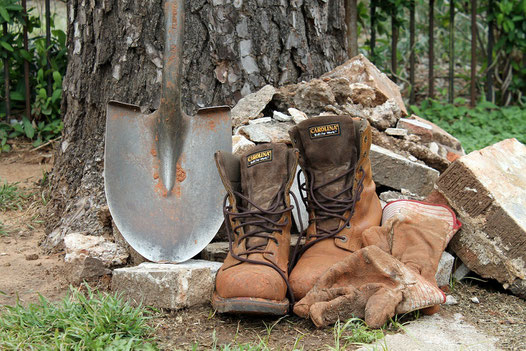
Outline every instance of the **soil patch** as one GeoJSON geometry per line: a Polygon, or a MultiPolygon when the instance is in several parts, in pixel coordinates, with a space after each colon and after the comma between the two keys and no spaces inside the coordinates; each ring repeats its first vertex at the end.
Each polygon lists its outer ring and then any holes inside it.
{"type": "Polygon", "coordinates": [[[27,193],[31,194],[28,199],[24,201],[22,210],[0,212],[0,222],[2,231],[0,235],[0,305],[12,305],[16,303],[17,299],[24,304],[38,301],[38,293],[52,300],[57,300],[66,294],[67,285],[63,272],[63,254],[47,255],[39,248],[39,242],[44,238],[43,221],[41,211],[43,206],[41,189],[37,184],[51,168],[52,155],[50,151],[42,150],[30,151],[31,145],[17,145],[17,151],[0,154],[0,180],[2,184],[6,181],[10,184],[15,183],[27,193]]]}

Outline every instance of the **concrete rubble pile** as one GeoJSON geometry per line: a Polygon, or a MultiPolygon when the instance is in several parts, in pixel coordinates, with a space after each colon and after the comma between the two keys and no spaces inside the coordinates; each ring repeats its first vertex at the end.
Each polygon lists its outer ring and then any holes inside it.
{"type": "MultiPolygon", "coordinates": [[[[232,110],[233,136],[233,153],[241,155],[259,143],[280,142],[291,144],[288,129],[306,119],[321,115],[348,115],[367,118],[373,130],[373,143],[370,154],[373,176],[382,205],[398,199],[421,200],[449,205],[455,211],[463,225],[442,256],[436,277],[439,288],[449,285],[456,255],[459,275],[465,276],[470,270],[483,277],[496,280],[514,294],[526,299],[526,177],[523,172],[526,168],[526,147],[513,138],[466,155],[459,141],[436,125],[417,116],[408,114],[398,87],[362,55],[358,55],[330,72],[309,81],[277,88],[268,85],[242,98],[232,110]]],[[[200,253],[202,259],[171,267],[143,266],[114,270],[113,288],[130,294],[132,300],[141,300],[162,308],[179,308],[208,302],[214,287],[214,276],[219,263],[225,259],[229,246],[224,237],[219,236],[200,253]],[[192,287],[192,281],[199,283],[192,287]]]]}

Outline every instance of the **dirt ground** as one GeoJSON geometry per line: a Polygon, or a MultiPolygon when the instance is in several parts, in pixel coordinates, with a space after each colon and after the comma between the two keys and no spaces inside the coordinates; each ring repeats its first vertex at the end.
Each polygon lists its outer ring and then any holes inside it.
{"type": "MultiPolygon", "coordinates": [[[[38,245],[44,235],[41,194],[43,190],[39,185],[45,173],[51,169],[52,154],[49,150],[27,151],[29,147],[21,147],[18,151],[0,154],[0,182],[19,182],[18,186],[33,194],[27,201],[23,210],[0,212],[0,220],[8,234],[0,236],[0,305],[13,305],[18,297],[23,304],[38,301],[38,293],[55,302],[67,294],[68,287],[62,254],[47,255],[38,245]]],[[[333,328],[316,329],[310,321],[293,316],[278,318],[262,318],[216,315],[210,305],[177,311],[164,311],[157,313],[151,324],[156,327],[156,335],[162,348],[167,350],[180,349],[192,349],[196,343],[199,350],[211,349],[215,345],[250,343],[255,346],[260,342],[275,350],[290,350],[296,347],[305,350],[326,350],[335,345],[333,328]]],[[[526,301],[506,293],[496,283],[465,280],[455,284],[450,292],[458,301],[457,305],[443,306],[439,313],[446,318],[461,312],[465,320],[487,335],[499,337],[499,348],[507,350],[526,350],[526,301]],[[478,297],[478,304],[471,301],[473,297],[478,297]]],[[[401,319],[402,323],[416,318],[412,314],[401,319]]],[[[401,331],[387,330],[392,333],[401,331]]]]}

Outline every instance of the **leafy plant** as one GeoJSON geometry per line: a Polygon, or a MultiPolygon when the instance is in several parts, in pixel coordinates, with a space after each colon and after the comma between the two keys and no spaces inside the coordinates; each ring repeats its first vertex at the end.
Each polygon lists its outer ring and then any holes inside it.
{"type": "MultiPolygon", "coordinates": [[[[62,130],[61,113],[60,109],[62,96],[62,80],[66,70],[67,62],[66,34],[62,30],[52,29],[51,44],[46,46],[46,38],[40,35],[33,35],[29,37],[29,47],[27,51],[23,48],[23,25],[26,24],[29,34],[42,26],[38,16],[32,16],[32,9],[28,10],[27,23],[22,7],[17,4],[19,0],[5,0],[0,3],[0,23],[8,23],[8,32],[3,34],[0,38],[0,58],[7,59],[8,69],[10,73],[10,84],[11,112],[14,120],[0,123],[0,151],[10,151],[8,140],[18,137],[25,137],[33,141],[34,147],[59,136],[62,130]],[[30,69],[30,83],[32,94],[31,116],[24,116],[25,97],[24,64],[25,60],[29,61],[30,69]]],[[[6,112],[5,89],[0,90],[0,118],[5,119],[6,112]]],[[[0,74],[0,85],[6,84],[4,76],[0,74]]],[[[3,70],[5,62],[1,60],[0,69],[3,70]]],[[[54,27],[53,20],[50,26],[54,27]]]]}
{"type": "Polygon", "coordinates": [[[0,349],[5,350],[33,349],[46,350],[136,350],[157,350],[155,340],[151,338],[152,330],[147,324],[150,314],[144,307],[132,307],[119,296],[93,292],[88,286],[86,296],[77,289],[70,288],[69,296],[63,299],[61,303],[53,304],[41,296],[39,302],[25,307],[18,303],[14,306],[5,306],[3,311],[0,315],[0,349]]]}
{"type": "Polygon", "coordinates": [[[426,100],[419,106],[410,106],[411,112],[436,124],[460,140],[467,153],[487,146],[508,138],[517,138],[521,143],[526,143],[526,109],[518,106],[504,107],[499,107],[494,104],[487,101],[482,101],[474,108],[465,107],[466,100],[457,97],[454,104],[443,103],[435,100],[426,100]]]}
{"type": "Polygon", "coordinates": [[[334,342],[334,346],[326,345],[327,349],[335,351],[344,350],[348,345],[365,344],[373,343],[385,336],[381,329],[371,329],[366,325],[364,321],[358,318],[351,318],[342,324],[338,319],[333,328],[334,342]]]}

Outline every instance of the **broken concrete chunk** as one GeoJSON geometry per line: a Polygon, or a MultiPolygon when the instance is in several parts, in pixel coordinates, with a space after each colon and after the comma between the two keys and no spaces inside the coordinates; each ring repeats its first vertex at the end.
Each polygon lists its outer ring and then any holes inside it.
{"type": "Polygon", "coordinates": [[[84,257],[78,257],[72,260],[66,261],[66,277],[69,283],[74,285],[78,285],[84,281],[90,281],[95,280],[102,276],[107,275],[113,272],[109,269],[108,269],[104,262],[99,259],[92,257],[86,256],[84,257]]]}
{"type": "Polygon", "coordinates": [[[448,252],[444,251],[439,262],[436,275],[435,276],[438,286],[440,287],[449,285],[455,258],[450,254],[448,252]]]}
{"type": "Polygon", "coordinates": [[[240,155],[241,155],[251,149],[255,146],[255,143],[247,139],[245,136],[241,135],[233,135],[232,138],[232,150],[233,154],[240,155]]]}
{"type": "Polygon", "coordinates": [[[381,98],[378,101],[376,94],[375,89],[366,84],[360,83],[353,83],[349,85],[350,89],[350,97],[351,101],[355,104],[359,104],[365,107],[374,107],[381,104],[386,101],[381,98]]]}
{"type": "Polygon", "coordinates": [[[395,100],[389,99],[384,104],[374,107],[367,116],[368,121],[370,122],[372,126],[381,130],[384,130],[390,127],[394,127],[397,123],[401,116],[401,112],[399,108],[394,101],[395,100]]]}
{"type": "Polygon", "coordinates": [[[463,262],[455,271],[453,275],[453,277],[456,279],[454,280],[460,281],[466,277],[471,271],[463,262]]]}
{"type": "Polygon", "coordinates": [[[404,116],[407,115],[407,111],[401,95],[399,87],[383,73],[379,71],[377,67],[368,60],[364,55],[360,54],[352,58],[343,64],[337,67],[331,71],[321,76],[322,79],[335,79],[343,77],[347,78],[350,83],[361,83],[368,86],[374,90],[375,94],[375,100],[378,101],[375,105],[382,104],[389,99],[394,99],[400,110],[404,116]]]}
{"type": "Polygon", "coordinates": [[[64,237],[65,250],[66,252],[65,261],[70,262],[87,257],[91,257],[100,260],[105,267],[110,267],[125,264],[129,255],[126,249],[116,243],[110,242],[100,236],[91,236],[78,233],[71,233],[64,237]]]}
{"type": "Polygon", "coordinates": [[[406,158],[391,151],[373,144],[371,147],[370,155],[373,177],[373,179],[377,185],[382,185],[399,190],[405,189],[412,193],[423,197],[433,190],[434,181],[439,177],[439,172],[425,165],[419,163],[413,162],[406,158]]]}
{"type": "Polygon", "coordinates": [[[290,115],[291,115],[294,122],[295,123],[297,124],[307,119],[308,119],[307,115],[303,112],[295,108],[288,108],[288,111],[290,115]]]}
{"type": "Polygon", "coordinates": [[[305,113],[317,114],[325,109],[325,106],[335,104],[335,97],[329,85],[325,82],[319,79],[310,80],[312,81],[299,83],[297,89],[293,98],[294,106],[301,110],[307,112],[305,113]]]}
{"type": "Polygon", "coordinates": [[[418,135],[421,139],[422,142],[431,142],[433,139],[433,129],[431,125],[423,121],[414,119],[402,118],[398,121],[397,128],[404,129],[411,134],[418,135]]]}
{"type": "Polygon", "coordinates": [[[402,128],[387,128],[385,131],[386,134],[392,136],[404,137],[408,135],[407,130],[402,128]]]}
{"type": "Polygon", "coordinates": [[[270,117],[261,117],[256,119],[250,120],[248,122],[249,125],[264,123],[267,123],[272,121],[272,118],[270,117]]]}
{"type": "MultiPolygon", "coordinates": [[[[451,247],[462,261],[473,271],[485,278],[497,279],[505,288],[520,286],[526,277],[526,251],[524,245],[526,237],[526,146],[515,139],[508,139],[478,151],[473,152],[458,159],[441,175],[437,182],[438,189],[458,213],[463,226],[451,242],[451,247]]],[[[526,299],[526,291],[517,294],[526,299]]]]}
{"type": "Polygon", "coordinates": [[[293,123],[287,122],[273,122],[262,123],[251,125],[244,126],[240,128],[239,133],[245,136],[253,142],[258,143],[269,142],[280,143],[284,143],[291,144],[290,137],[288,133],[289,128],[293,126],[293,123]]]}
{"type": "Polygon", "coordinates": [[[272,99],[276,91],[274,87],[270,85],[266,85],[258,91],[248,95],[241,99],[232,109],[231,113],[232,125],[235,127],[248,123],[249,120],[257,118],[267,105],[272,99]]]}
{"type": "Polygon", "coordinates": [[[459,140],[435,124],[420,117],[412,114],[410,118],[428,125],[431,126],[432,130],[433,140],[439,144],[449,148],[455,152],[462,156],[465,155],[464,151],[459,140]]]}
{"type": "Polygon", "coordinates": [[[176,309],[205,304],[209,302],[215,286],[215,276],[222,263],[199,260],[190,260],[179,264],[169,264],[143,263],[135,267],[122,268],[114,270],[112,280],[112,290],[122,293],[124,298],[135,304],[141,303],[148,306],[152,306],[157,308],[176,309]]]}
{"type": "Polygon", "coordinates": [[[219,262],[223,262],[226,258],[229,251],[229,242],[212,242],[205,247],[201,253],[201,258],[205,260],[219,262]]]}
{"type": "Polygon", "coordinates": [[[276,121],[283,122],[289,122],[293,120],[293,117],[291,116],[278,111],[273,111],[273,117],[276,121]]]}

